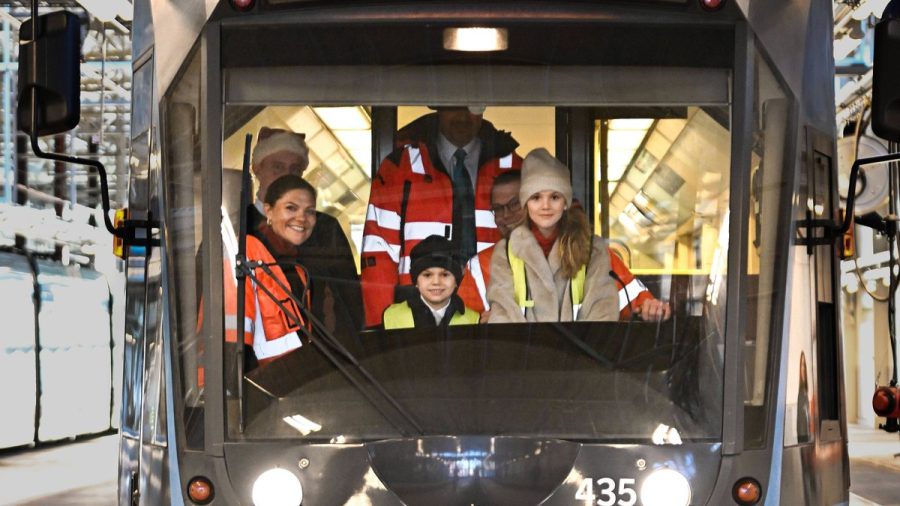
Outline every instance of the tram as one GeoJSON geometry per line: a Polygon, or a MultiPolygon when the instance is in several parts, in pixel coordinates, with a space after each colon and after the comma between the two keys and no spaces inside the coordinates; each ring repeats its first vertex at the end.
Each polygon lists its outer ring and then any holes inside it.
{"type": "Polygon", "coordinates": [[[803,0],[490,1],[456,2],[257,0],[186,2],[135,0],[133,110],[128,233],[124,235],[127,306],[119,472],[119,504],[391,505],[584,504],[848,504],[849,478],[838,296],[839,210],[836,174],[831,2],[803,0]],[[467,325],[437,331],[368,329],[340,342],[312,330],[301,348],[263,367],[245,368],[243,350],[225,340],[229,246],[245,232],[240,226],[248,141],[263,126],[305,133],[311,161],[304,177],[319,189],[319,210],[336,218],[359,258],[371,184],[381,161],[395,149],[397,130],[437,106],[485,106],[483,118],[516,138],[519,155],[543,146],[571,169],[573,192],[593,224],[656,297],[669,301],[673,315],[666,322],[579,322],[467,325]],[[468,27],[489,32],[497,46],[456,47],[468,27]]]}

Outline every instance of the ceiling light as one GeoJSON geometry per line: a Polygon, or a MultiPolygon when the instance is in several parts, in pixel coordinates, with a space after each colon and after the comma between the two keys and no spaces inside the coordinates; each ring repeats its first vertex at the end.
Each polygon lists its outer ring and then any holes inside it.
{"type": "Polygon", "coordinates": [[[474,52],[500,51],[508,49],[508,31],[504,28],[472,27],[466,27],[462,28],[448,28],[443,31],[443,47],[448,50],[474,52]]]}

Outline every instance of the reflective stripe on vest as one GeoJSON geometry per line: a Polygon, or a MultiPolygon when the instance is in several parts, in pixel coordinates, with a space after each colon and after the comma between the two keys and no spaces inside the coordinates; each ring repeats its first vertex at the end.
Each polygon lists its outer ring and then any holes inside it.
{"type": "MultiPolygon", "coordinates": [[[[386,309],[383,316],[383,323],[386,330],[411,328],[415,328],[414,321],[414,317],[411,309],[407,302],[402,302],[393,304],[386,309]]],[[[466,308],[463,314],[455,313],[452,317],[448,325],[466,325],[477,324],[479,320],[479,315],[476,311],[466,308]]]]}
{"type": "Polygon", "coordinates": [[[489,310],[490,306],[487,297],[486,291],[487,289],[481,264],[480,255],[474,255],[469,262],[469,270],[482,302],[482,306],[485,310],[489,310]]]}
{"type": "MultiPolygon", "coordinates": [[[[514,291],[514,298],[524,317],[527,308],[534,307],[534,301],[527,298],[527,283],[524,260],[512,253],[509,242],[507,240],[507,254],[512,276],[514,291]]],[[[587,265],[585,263],[570,281],[570,293],[573,310],[573,320],[576,319],[582,305],[584,294],[584,287],[586,276],[586,269],[587,265]]]]}
{"type": "MultiPolygon", "coordinates": [[[[238,337],[237,299],[238,295],[236,275],[231,261],[236,257],[238,249],[237,245],[238,241],[234,233],[233,227],[226,209],[222,206],[221,211],[222,218],[220,229],[222,236],[223,258],[224,329],[226,342],[237,343],[238,337]]],[[[252,314],[248,314],[249,308],[244,307],[244,322],[243,331],[245,344],[252,345],[254,337],[254,319],[252,314]]]]}

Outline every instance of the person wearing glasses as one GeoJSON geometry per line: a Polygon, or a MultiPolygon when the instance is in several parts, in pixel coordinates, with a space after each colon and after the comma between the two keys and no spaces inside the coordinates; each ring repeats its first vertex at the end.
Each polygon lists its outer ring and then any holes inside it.
{"type": "MultiPolygon", "coordinates": [[[[521,171],[510,171],[502,173],[495,178],[491,187],[490,202],[490,208],[501,239],[507,239],[512,230],[522,218],[523,213],[518,194],[521,180],[521,171]]],[[[467,265],[466,270],[459,287],[458,294],[466,306],[482,314],[482,321],[486,321],[488,304],[486,290],[489,279],[491,258],[494,246],[479,252],[467,265]]]]}

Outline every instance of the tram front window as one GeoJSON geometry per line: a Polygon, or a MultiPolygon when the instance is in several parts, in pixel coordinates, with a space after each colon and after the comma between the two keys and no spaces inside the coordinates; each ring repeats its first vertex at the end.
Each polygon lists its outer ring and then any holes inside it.
{"type": "Polygon", "coordinates": [[[205,209],[222,208],[222,248],[226,266],[220,307],[226,343],[224,375],[226,399],[228,434],[232,440],[293,439],[321,442],[353,442],[422,435],[522,436],[587,441],[669,444],[721,440],[728,264],[731,199],[732,33],[713,28],[699,36],[712,51],[700,52],[663,43],[662,28],[582,27],[581,37],[564,36],[579,27],[549,27],[560,46],[537,46],[523,27],[510,27],[510,49],[501,55],[459,56],[438,46],[407,44],[411,40],[429,40],[435,27],[293,28],[285,23],[261,31],[235,25],[222,28],[222,149],[221,170],[222,198],[205,209]],[[573,257],[588,265],[582,279],[578,265],[559,281],[529,269],[530,260],[560,265],[558,237],[571,237],[558,219],[528,214],[532,195],[558,192],[568,225],[586,231],[573,257]],[[236,312],[236,281],[228,264],[238,250],[241,213],[256,215],[248,228],[247,257],[268,265],[252,265],[242,320],[236,312]],[[448,272],[461,300],[432,297],[416,284],[423,270],[448,272]],[[518,277],[511,255],[525,262],[523,282],[509,281],[513,310],[501,319],[492,292],[503,272],[518,277]],[[253,136],[250,156],[254,182],[247,208],[241,205],[240,169],[246,135],[253,136]],[[527,154],[545,148],[543,162],[514,179],[527,154]],[[503,249],[506,233],[530,238],[531,247],[503,249]],[[239,346],[234,322],[245,321],[245,347],[239,346]],[[666,311],[644,311],[647,300],[665,302],[666,311]],[[491,192],[494,181],[504,178],[507,193],[491,192]],[[287,43],[317,51],[282,51],[287,43]],[[243,352],[244,371],[232,365],[243,352]],[[590,303],[602,311],[582,311],[590,303]]]}
{"type": "MultiPolygon", "coordinates": [[[[598,197],[593,206],[581,205],[595,225],[607,204],[614,221],[607,254],[620,256],[619,263],[634,272],[640,283],[614,293],[610,321],[491,323],[385,330],[359,320],[355,330],[345,318],[354,311],[336,307],[333,295],[343,290],[361,294],[362,313],[370,306],[369,291],[353,273],[315,282],[322,263],[313,258],[307,268],[312,288],[329,291],[325,308],[312,303],[298,340],[301,346],[245,372],[241,413],[236,402],[231,403],[230,434],[237,438],[301,438],[317,441],[359,441],[423,434],[535,436],[597,441],[652,441],[659,444],[719,439],[721,430],[721,369],[724,326],[730,136],[727,105],[657,108],[660,117],[647,121],[626,160],[608,199],[598,197]],[[646,321],[625,309],[640,293],[645,286],[654,298],[668,302],[672,315],[662,321],[646,321]]],[[[357,264],[365,268],[373,220],[377,220],[371,180],[373,105],[280,105],[263,107],[234,106],[226,109],[226,118],[242,118],[240,124],[225,124],[223,190],[224,230],[237,232],[240,185],[235,183],[246,133],[257,138],[262,127],[304,133],[309,163],[301,175],[318,189],[317,209],[335,218],[357,264]]],[[[580,111],[566,106],[487,106],[482,120],[517,139],[516,158],[543,146],[555,153],[556,110],[580,111]]],[[[577,185],[579,180],[600,181],[592,166],[571,167],[575,198],[586,203],[595,193],[577,185]]],[[[437,222],[441,205],[432,194],[413,187],[407,206],[427,206],[437,222]]],[[[434,111],[427,107],[401,105],[396,109],[398,129],[434,111]]],[[[399,287],[390,287],[399,300],[411,291],[410,281],[398,276],[399,287]]],[[[594,135],[598,156],[612,156],[594,135]]],[[[418,225],[406,223],[406,234],[416,234],[418,225]]],[[[557,303],[535,297],[534,305],[557,303]]],[[[302,264],[307,257],[302,248],[296,259],[302,264]]]]}

